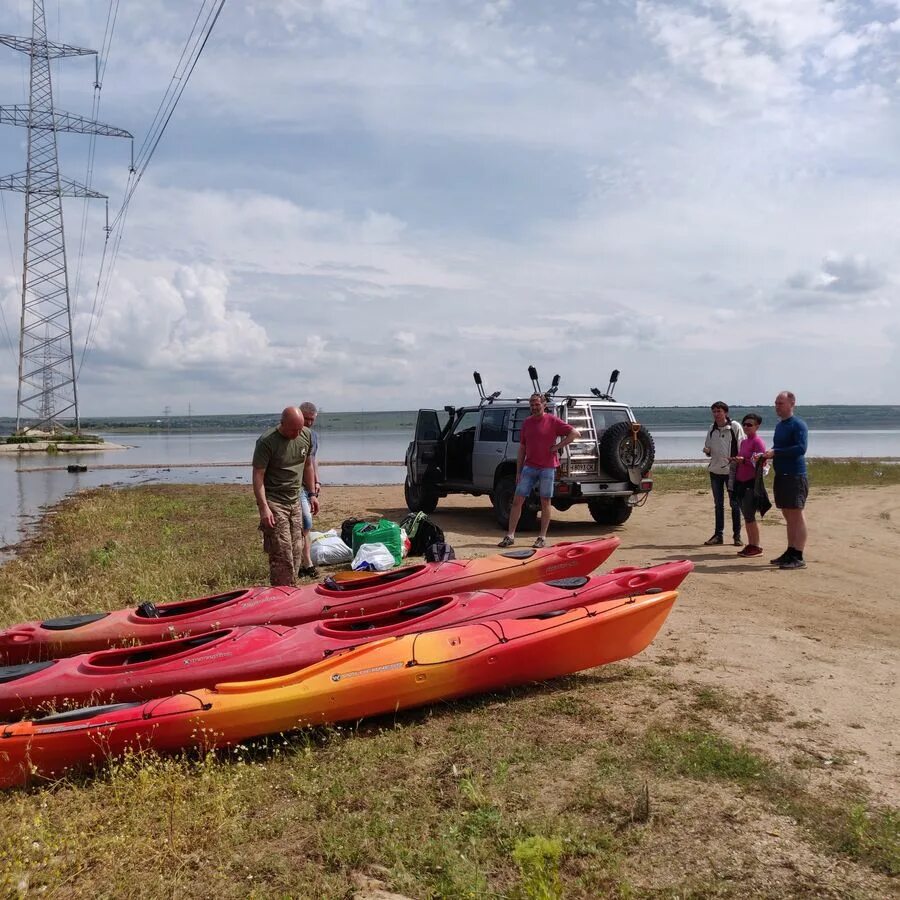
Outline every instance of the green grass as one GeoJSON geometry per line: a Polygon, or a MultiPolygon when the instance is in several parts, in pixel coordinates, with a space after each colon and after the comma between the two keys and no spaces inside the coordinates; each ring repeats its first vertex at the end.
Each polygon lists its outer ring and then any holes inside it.
{"type": "MultiPolygon", "coordinates": [[[[671,669],[622,663],[557,681],[342,727],[269,737],[227,751],[163,759],[149,753],[102,765],[96,771],[37,788],[0,794],[0,895],[184,897],[350,897],[353,874],[375,870],[388,889],[412,898],[486,898],[772,896],[765,864],[743,873],[740,885],[719,879],[736,851],[721,837],[729,832],[728,804],[749,810],[740,841],[753,845],[753,809],[786,815],[799,825],[799,837],[784,838],[779,853],[826,860],[801,883],[808,895],[835,893],[828,872],[835,867],[880,890],[897,870],[897,810],[876,806],[861,789],[834,785],[826,792],[756,750],[720,735],[712,721],[724,714],[735,727],[759,703],[759,697],[732,697],[718,689],[697,688],[682,707],[658,699],[677,697],[678,686],[665,680],[671,669]]],[[[121,607],[142,599],[174,599],[266,580],[266,562],[259,545],[253,497],[245,487],[156,486],[92,491],[64,504],[22,556],[0,568],[0,623],[121,607]]]]}
{"type": "MultiPolygon", "coordinates": [[[[900,484],[900,464],[858,460],[843,462],[810,458],[807,462],[810,485],[815,488],[832,488],[862,486],[879,486],[900,484]]],[[[710,488],[706,466],[685,466],[681,467],[660,465],[653,468],[654,492],[699,490],[706,491],[710,488]]],[[[771,493],[772,478],[771,473],[766,483],[771,493]]]]}
{"type": "Polygon", "coordinates": [[[761,778],[769,773],[770,763],[746,748],[736,746],[722,736],[706,731],[672,731],[654,730],[647,735],[644,748],[645,757],[657,766],[675,774],[701,778],[713,777],[744,783],[761,778]]]}

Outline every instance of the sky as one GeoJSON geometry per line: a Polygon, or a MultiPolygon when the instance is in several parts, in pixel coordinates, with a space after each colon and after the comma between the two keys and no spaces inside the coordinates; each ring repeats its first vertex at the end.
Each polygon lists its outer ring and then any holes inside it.
{"type": "MultiPolygon", "coordinates": [[[[635,405],[756,404],[790,388],[802,403],[897,403],[900,380],[900,0],[559,0],[229,0],[130,206],[106,302],[94,304],[105,222],[103,201],[64,200],[77,360],[94,331],[78,377],[82,416],[269,411],[310,398],[327,410],[407,409],[468,402],[476,397],[472,371],[481,371],[487,391],[530,393],[527,366],[534,363],[546,384],[559,372],[562,392],[606,386],[611,368],[621,369],[617,396],[635,405]]],[[[106,58],[99,118],[144,139],[177,63],[202,0],[145,0],[121,4],[106,58]]],[[[0,415],[15,415],[23,217],[22,195],[5,192],[0,247],[0,415]]],[[[111,4],[108,0],[45,0],[49,38],[99,50],[111,4]]],[[[130,154],[127,140],[98,139],[91,183],[116,211],[122,202],[130,154]]],[[[57,106],[90,116],[95,65],[87,58],[52,64],[57,106]]],[[[27,56],[0,46],[0,103],[27,103],[27,56]]],[[[59,159],[65,176],[85,181],[89,138],[62,134],[59,159]]],[[[0,175],[25,169],[25,129],[1,126],[0,175]]],[[[7,0],[0,13],[0,33],[30,34],[31,0],[7,0]]]]}

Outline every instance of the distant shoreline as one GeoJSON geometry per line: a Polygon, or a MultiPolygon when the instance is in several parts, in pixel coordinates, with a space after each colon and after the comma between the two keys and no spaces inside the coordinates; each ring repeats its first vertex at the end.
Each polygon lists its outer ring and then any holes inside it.
{"type": "MultiPolygon", "coordinates": [[[[118,463],[91,465],[91,470],[161,470],[179,468],[245,468],[250,465],[246,460],[238,462],[199,462],[157,463],[118,463]]],[[[324,461],[319,459],[318,465],[324,467],[405,467],[405,462],[400,460],[324,461]]],[[[893,465],[900,464],[900,457],[888,456],[884,457],[808,457],[812,460],[842,463],[863,462],[867,464],[882,464],[893,465]]],[[[666,467],[703,466],[707,465],[707,459],[685,459],[659,460],[655,469],[665,469],[666,467]]],[[[32,473],[54,471],[67,471],[67,465],[18,468],[17,473],[32,473]]]]}
{"type": "MultiPolygon", "coordinates": [[[[162,434],[259,433],[278,422],[278,412],[215,415],[125,416],[82,417],[82,429],[130,435],[162,434]]],[[[869,405],[824,404],[798,407],[798,414],[813,429],[900,429],[900,405],[889,404],[869,405]]],[[[386,411],[321,411],[315,429],[324,433],[401,431],[412,432],[415,426],[417,409],[386,411]]],[[[705,406],[632,406],[636,418],[650,429],[704,428],[709,426],[709,408],[705,406]]],[[[759,404],[732,403],[731,416],[739,421],[744,412],[755,411],[762,415],[767,424],[774,424],[775,417],[770,400],[759,404]]],[[[464,393],[459,396],[445,398],[460,406],[477,405],[477,398],[464,393]]],[[[15,429],[15,418],[0,417],[0,433],[11,432],[15,429]]],[[[624,393],[621,399],[627,402],[628,398],[624,393]]],[[[445,415],[438,404],[439,415],[445,415]]]]}

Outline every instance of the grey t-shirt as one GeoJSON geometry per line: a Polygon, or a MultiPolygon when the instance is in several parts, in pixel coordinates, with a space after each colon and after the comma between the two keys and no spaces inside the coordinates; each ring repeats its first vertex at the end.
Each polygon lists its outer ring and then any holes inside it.
{"type": "Polygon", "coordinates": [[[737,448],[745,435],[739,423],[732,421],[721,427],[712,426],[707,433],[705,445],[710,451],[708,468],[711,473],[722,475],[728,475],[730,470],[730,456],[737,454],[737,448]]]}
{"type": "Polygon", "coordinates": [[[311,441],[309,428],[304,428],[296,439],[286,439],[276,427],[266,432],[257,440],[252,461],[253,468],[265,469],[264,486],[267,500],[282,503],[290,504],[298,502],[304,467],[311,450],[311,441]]]}

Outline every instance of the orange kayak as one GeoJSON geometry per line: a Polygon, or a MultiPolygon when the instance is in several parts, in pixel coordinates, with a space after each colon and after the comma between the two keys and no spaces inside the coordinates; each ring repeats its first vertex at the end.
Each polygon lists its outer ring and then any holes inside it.
{"type": "Polygon", "coordinates": [[[54,778],[95,761],[118,757],[132,747],[171,753],[186,748],[224,746],[256,736],[326,723],[352,720],[525,683],[546,680],[632,656],[652,642],[678,596],[672,591],[605,602],[532,617],[493,620],[381,640],[327,659],[296,673],[268,680],[218,684],[214,690],[199,690],[150,701],[74,710],[34,720],[0,726],[0,788],[24,784],[35,778],[54,778]]]}
{"type": "Polygon", "coordinates": [[[540,550],[516,549],[481,558],[419,564],[381,573],[375,572],[349,578],[329,578],[318,584],[301,587],[253,587],[210,596],[162,604],[147,602],[131,609],[72,616],[17,625],[0,631],[0,667],[64,657],[122,645],[155,642],[248,625],[270,624],[291,626],[326,618],[355,616],[412,605],[448,593],[460,593],[483,589],[520,587],[552,579],[590,574],[608,558],[620,544],[617,537],[574,543],[563,543],[540,550]]]}

